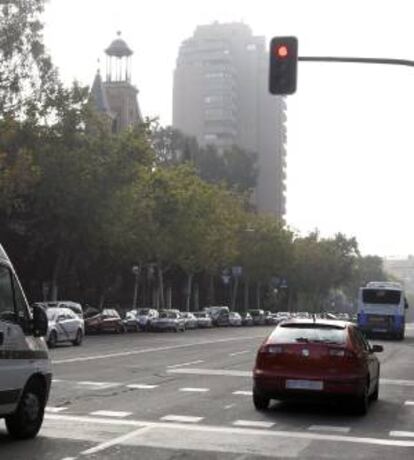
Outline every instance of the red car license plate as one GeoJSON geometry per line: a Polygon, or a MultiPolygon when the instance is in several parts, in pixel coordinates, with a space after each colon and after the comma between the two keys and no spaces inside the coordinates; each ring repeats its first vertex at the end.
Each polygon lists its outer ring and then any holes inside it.
{"type": "Polygon", "coordinates": [[[323,390],[323,381],[305,380],[290,379],[286,380],[285,385],[286,389],[296,389],[311,390],[318,391],[323,390]]]}

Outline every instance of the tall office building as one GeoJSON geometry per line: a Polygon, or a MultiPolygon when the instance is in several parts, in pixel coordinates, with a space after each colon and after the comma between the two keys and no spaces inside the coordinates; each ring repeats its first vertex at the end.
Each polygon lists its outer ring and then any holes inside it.
{"type": "Polygon", "coordinates": [[[258,154],[259,176],[254,198],[258,212],[269,213],[282,218],[285,213],[285,176],[286,160],[285,143],[286,139],[285,116],[286,107],[283,98],[272,96],[268,93],[268,54],[265,38],[252,35],[250,27],[242,23],[215,23],[197,27],[193,36],[183,42],[180,48],[174,75],[173,108],[173,126],[188,135],[195,136],[200,145],[214,144],[222,151],[231,145],[235,145],[258,154]]]}

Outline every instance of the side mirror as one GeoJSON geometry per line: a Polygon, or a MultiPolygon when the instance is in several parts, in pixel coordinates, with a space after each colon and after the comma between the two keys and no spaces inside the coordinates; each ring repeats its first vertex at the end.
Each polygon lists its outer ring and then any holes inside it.
{"type": "Polygon", "coordinates": [[[373,345],[371,348],[371,352],[374,353],[378,353],[383,352],[383,346],[379,345],[373,345]]]}
{"type": "Polygon", "coordinates": [[[47,335],[48,327],[48,318],[46,312],[44,308],[38,305],[33,305],[33,319],[32,323],[33,329],[33,337],[43,337],[47,335]]]}

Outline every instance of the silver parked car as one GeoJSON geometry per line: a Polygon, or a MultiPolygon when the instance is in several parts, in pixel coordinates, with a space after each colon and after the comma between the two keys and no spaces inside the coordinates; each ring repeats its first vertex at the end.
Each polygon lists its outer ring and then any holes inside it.
{"type": "Polygon", "coordinates": [[[48,318],[48,330],[46,340],[49,348],[55,347],[58,343],[67,342],[71,342],[77,346],[81,345],[82,343],[85,332],[84,320],[81,318],[69,308],[48,308],[46,313],[48,318]]]}
{"type": "Polygon", "coordinates": [[[136,315],[139,327],[142,330],[150,330],[151,328],[151,324],[154,319],[158,318],[159,314],[160,313],[156,310],[151,308],[140,308],[142,309],[138,309],[136,315]]]}
{"type": "Polygon", "coordinates": [[[159,312],[159,317],[152,320],[150,327],[151,327],[151,330],[158,331],[175,331],[173,332],[185,331],[185,320],[178,311],[174,310],[163,310],[159,312]]]}
{"type": "Polygon", "coordinates": [[[230,312],[229,315],[229,325],[239,327],[237,326],[242,326],[242,318],[240,314],[236,312],[230,312]]]}
{"type": "Polygon", "coordinates": [[[211,328],[212,326],[212,320],[210,316],[207,312],[193,312],[194,315],[197,321],[198,327],[201,328],[211,328]]]}
{"type": "Polygon", "coordinates": [[[198,327],[198,324],[197,319],[193,313],[189,312],[185,312],[180,315],[185,319],[185,325],[186,329],[194,329],[198,327]]]}

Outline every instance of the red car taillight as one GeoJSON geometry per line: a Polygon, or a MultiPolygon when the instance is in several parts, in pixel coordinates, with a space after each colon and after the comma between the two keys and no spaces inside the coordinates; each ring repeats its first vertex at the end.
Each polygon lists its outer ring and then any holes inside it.
{"type": "Polygon", "coordinates": [[[354,352],[351,351],[347,349],[331,348],[329,351],[329,355],[333,357],[339,357],[344,358],[348,360],[354,360],[357,358],[354,352]]]}
{"type": "Polygon", "coordinates": [[[264,354],[275,355],[283,353],[283,347],[279,345],[266,345],[261,348],[260,353],[264,354]]]}

